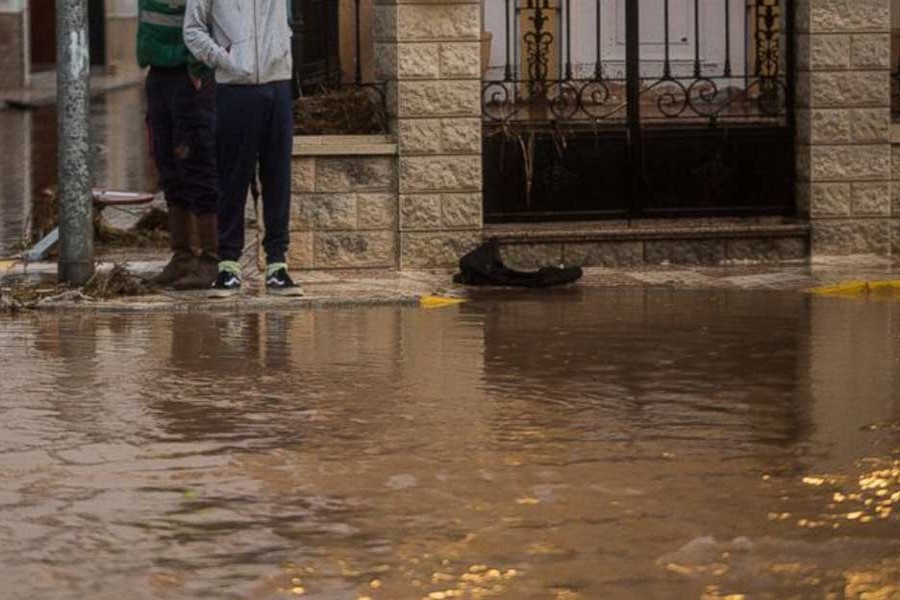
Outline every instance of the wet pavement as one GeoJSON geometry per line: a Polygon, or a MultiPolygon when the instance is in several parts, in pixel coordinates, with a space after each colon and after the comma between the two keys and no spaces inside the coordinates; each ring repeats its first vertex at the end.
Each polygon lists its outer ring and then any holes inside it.
{"type": "MultiPolygon", "coordinates": [[[[57,151],[56,108],[51,106],[30,110],[0,110],[0,137],[4,144],[0,156],[0,258],[20,252],[30,213],[32,199],[57,182],[57,151]]],[[[147,150],[142,92],[139,85],[127,89],[106,94],[93,100],[91,104],[91,132],[94,151],[95,187],[136,191],[155,191],[155,175],[147,150]]]]}
{"type": "Polygon", "coordinates": [[[822,298],[782,291],[582,288],[472,302],[435,312],[404,307],[226,314],[33,314],[0,320],[0,596],[12,598],[186,598],[449,599],[898,598],[900,588],[900,384],[900,302],[822,298]]]}

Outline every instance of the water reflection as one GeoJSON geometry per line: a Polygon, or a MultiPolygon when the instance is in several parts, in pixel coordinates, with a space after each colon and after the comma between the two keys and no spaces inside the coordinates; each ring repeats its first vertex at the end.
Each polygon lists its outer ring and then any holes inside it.
{"type": "Polygon", "coordinates": [[[484,302],[435,313],[410,309],[334,310],[244,315],[183,314],[136,317],[45,316],[0,322],[0,418],[5,425],[0,440],[0,579],[15,597],[418,598],[580,598],[821,597],[837,589],[896,590],[899,521],[887,504],[900,489],[896,476],[900,406],[895,380],[900,347],[896,304],[858,304],[775,293],[745,294],[619,290],[560,294],[541,301],[484,302]],[[808,526],[840,521],[841,528],[808,526]]]}
{"type": "MultiPolygon", "coordinates": [[[[57,115],[55,107],[47,107],[32,111],[0,110],[0,133],[5,145],[0,157],[0,256],[11,255],[19,250],[27,224],[32,198],[56,182],[57,154],[57,115]]],[[[144,124],[144,107],[141,87],[133,87],[124,90],[106,94],[93,100],[91,106],[91,131],[94,154],[95,186],[136,191],[152,191],[156,189],[154,172],[149,159],[144,124]]]]}

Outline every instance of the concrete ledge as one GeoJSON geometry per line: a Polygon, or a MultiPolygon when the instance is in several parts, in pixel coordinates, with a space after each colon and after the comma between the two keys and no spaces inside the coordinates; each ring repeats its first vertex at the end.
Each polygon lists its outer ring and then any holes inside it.
{"type": "Polygon", "coordinates": [[[706,265],[785,263],[809,260],[810,224],[779,218],[745,218],[741,219],[697,219],[628,221],[486,226],[483,237],[499,239],[505,260],[513,267],[532,268],[560,264],[617,268],[667,264],[692,266],[706,265]]]}
{"type": "Polygon", "coordinates": [[[810,224],[800,221],[776,218],[772,219],[712,219],[664,220],[660,219],[580,223],[554,223],[485,225],[484,238],[497,237],[503,244],[528,243],[562,243],[622,241],[754,238],[764,237],[773,238],[809,236],[810,224]]]}
{"type": "Polygon", "coordinates": [[[328,136],[295,136],[292,155],[296,157],[337,156],[394,156],[398,154],[398,145],[387,135],[330,135],[328,136]]]}

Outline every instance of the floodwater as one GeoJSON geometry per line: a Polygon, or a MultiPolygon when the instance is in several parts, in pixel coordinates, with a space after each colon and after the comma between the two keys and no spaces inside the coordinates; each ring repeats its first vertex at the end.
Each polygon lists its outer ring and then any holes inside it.
{"type": "Polygon", "coordinates": [[[52,599],[236,598],[397,599],[496,598],[500,599],[857,598],[899,598],[900,589],[900,303],[816,299],[792,293],[577,289],[431,311],[408,308],[336,309],[258,314],[174,314],[138,316],[30,315],[0,322],[0,597],[52,599]]]}
{"type": "MultiPolygon", "coordinates": [[[[0,110],[0,138],[4,146],[0,149],[0,257],[9,256],[19,252],[28,226],[32,199],[57,182],[57,112],[55,107],[46,107],[30,111],[0,110]]],[[[155,175],[149,156],[144,121],[145,112],[142,88],[132,87],[124,90],[106,94],[93,100],[90,113],[95,187],[131,191],[152,191],[156,190],[155,175]]]]}

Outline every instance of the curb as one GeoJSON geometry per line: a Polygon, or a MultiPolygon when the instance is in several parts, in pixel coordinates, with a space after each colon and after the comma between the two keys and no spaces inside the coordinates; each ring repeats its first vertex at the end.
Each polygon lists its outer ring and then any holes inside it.
{"type": "Polygon", "coordinates": [[[154,314],[177,313],[234,313],[239,314],[264,311],[299,311],[323,308],[402,307],[436,310],[458,306],[468,301],[468,298],[412,294],[400,294],[394,295],[373,294],[349,297],[319,295],[305,296],[301,298],[287,298],[267,296],[258,296],[221,299],[194,298],[186,297],[163,299],[164,295],[146,298],[89,300],[73,298],[48,299],[30,306],[21,307],[19,314],[73,312],[92,314],[154,314]]]}

